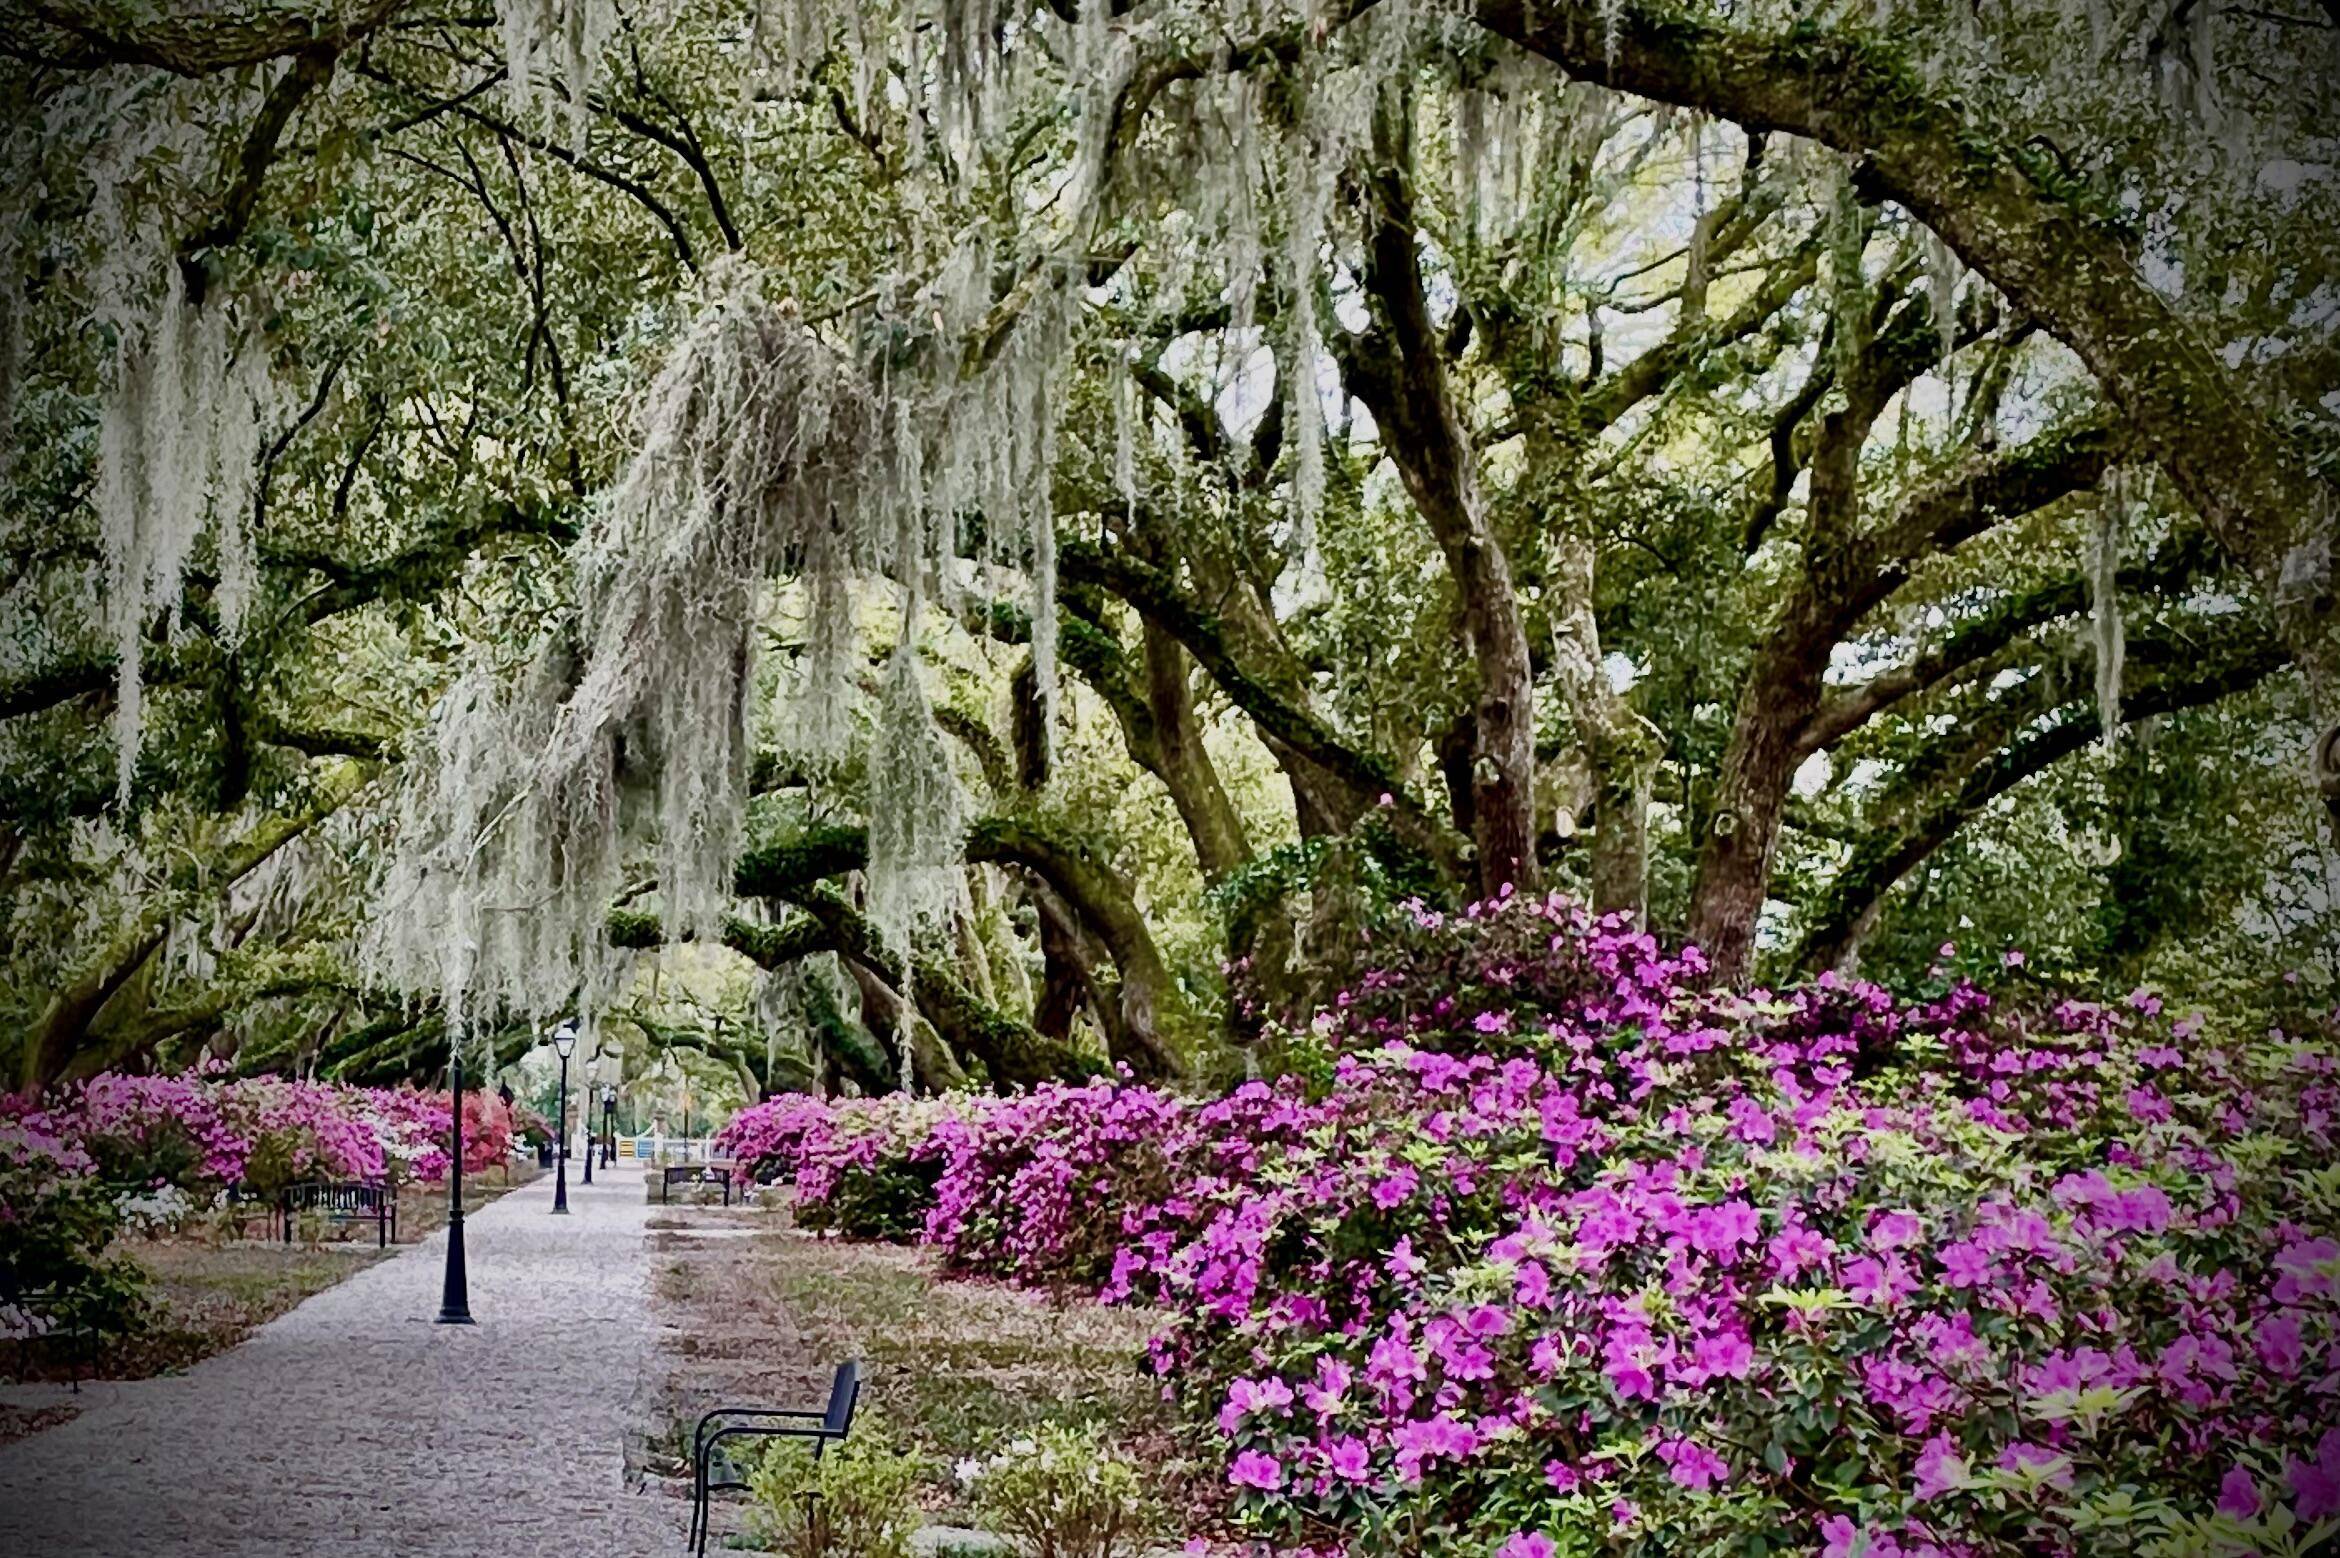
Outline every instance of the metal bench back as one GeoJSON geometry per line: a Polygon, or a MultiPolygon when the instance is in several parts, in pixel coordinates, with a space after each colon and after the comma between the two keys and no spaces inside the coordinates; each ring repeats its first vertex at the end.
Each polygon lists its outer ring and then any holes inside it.
{"type": "Polygon", "coordinates": [[[861,1383],[861,1365],[857,1360],[839,1364],[834,1374],[832,1388],[823,1421],[824,1433],[842,1440],[847,1434],[856,1409],[861,1383]]]}
{"type": "Polygon", "coordinates": [[[330,1184],[297,1184],[286,1188],[285,1203],[297,1209],[310,1210],[332,1215],[349,1214],[372,1215],[380,1211],[384,1203],[383,1187],[347,1182],[330,1184]]]}

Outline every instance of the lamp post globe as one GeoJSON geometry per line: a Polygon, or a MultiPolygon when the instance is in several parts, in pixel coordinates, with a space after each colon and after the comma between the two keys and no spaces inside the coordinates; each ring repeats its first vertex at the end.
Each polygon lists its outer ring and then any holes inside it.
{"type": "Polygon", "coordinates": [[[566,1123],[566,1090],[568,1063],[576,1042],[578,1026],[574,1019],[563,1021],[554,1031],[551,1040],[560,1064],[555,1133],[556,1190],[552,1214],[568,1215],[565,1166],[568,1155],[566,1123]]]}

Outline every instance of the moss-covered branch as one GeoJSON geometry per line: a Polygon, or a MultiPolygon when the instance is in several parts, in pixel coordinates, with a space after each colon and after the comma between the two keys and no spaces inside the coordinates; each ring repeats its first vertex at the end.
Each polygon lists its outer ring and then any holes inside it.
{"type": "MultiPolygon", "coordinates": [[[[930,1021],[948,1050],[938,1056],[912,1057],[919,1075],[944,1081],[959,1070],[951,1052],[979,1061],[993,1082],[1002,1086],[1027,1086],[1054,1079],[1081,1079],[1096,1072],[1095,1064],[1070,1045],[1050,1039],[977,997],[942,961],[920,953],[913,959],[911,991],[917,1009],[930,1021]]],[[[840,894],[819,879],[802,879],[783,885],[773,880],[769,896],[792,903],[805,912],[779,925],[759,925],[735,916],[727,919],[720,932],[721,943],[769,970],[818,953],[835,952],[872,971],[897,993],[904,987],[902,960],[882,944],[869,924],[840,894]]],[[[645,950],[665,944],[666,937],[659,917],[637,911],[613,911],[607,930],[613,945],[645,950]]]]}
{"type": "Polygon", "coordinates": [[[1464,843],[1444,821],[1432,815],[1406,787],[1389,761],[1351,745],[1313,714],[1281,694],[1236,659],[1218,616],[1187,596],[1168,573],[1122,551],[1070,538],[1059,541],[1058,559],[1061,577],[1105,590],[1169,632],[1269,739],[1286,747],[1348,787],[1367,807],[1388,795],[1397,833],[1454,879],[1466,878],[1464,843]]]}
{"type": "MultiPolygon", "coordinates": [[[[1043,878],[1104,944],[1118,974],[1118,1027],[1128,1051],[1114,1057],[1145,1077],[1162,1078],[1180,1070],[1169,1035],[1192,1030],[1195,1020],[1129,890],[1112,867],[1070,834],[1030,815],[1002,814],[979,819],[967,830],[966,857],[970,862],[1018,865],[1043,878]]],[[[866,864],[867,842],[864,829],[830,826],[755,850],[742,860],[734,883],[741,896],[802,900],[801,893],[818,883],[866,864]]],[[[922,1002],[927,974],[919,970],[922,1002]]]]}
{"type": "MultiPolygon", "coordinates": [[[[1913,808],[1913,819],[1899,830],[1879,829],[1864,836],[1814,912],[1795,958],[1808,971],[1840,966],[1856,952],[1880,904],[1897,884],[1949,841],[1966,822],[1997,798],[2100,738],[2101,724],[2094,705],[2082,699],[2060,706],[2046,724],[2007,744],[1957,728],[1938,740],[1941,750],[1918,754],[1907,766],[1910,771],[1937,773],[1940,786],[1913,808]]],[[[2126,723],[2211,704],[2257,685],[2282,667],[2286,657],[2279,643],[2262,633],[2247,633],[2215,664],[2194,674],[2169,674],[2125,694],[2121,715],[2126,723]]],[[[2052,689],[2059,678],[2045,678],[2052,689]]]]}

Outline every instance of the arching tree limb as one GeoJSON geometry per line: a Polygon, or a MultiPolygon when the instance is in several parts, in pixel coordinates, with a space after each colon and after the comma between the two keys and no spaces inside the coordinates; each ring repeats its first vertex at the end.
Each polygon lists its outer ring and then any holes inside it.
{"type": "MultiPolygon", "coordinates": [[[[2340,622],[2330,550],[2335,494],[2265,418],[2211,343],[2142,274],[2123,213],[2039,148],[2002,142],[1951,96],[1935,94],[1905,50],[1876,29],[1837,20],[1770,33],[1740,30],[1668,0],[1475,0],[1480,24],[1586,80],[1728,118],[1750,131],[1782,131],[1809,137],[1858,158],[1857,176],[1867,188],[1906,207],[1943,236],[1966,262],[2079,355],[2123,413],[2140,444],[2163,467],[2272,606],[2283,644],[2308,678],[2312,701],[2325,722],[2340,712],[2340,622]]],[[[2340,770],[2325,776],[2325,801],[2340,832],[2340,770]]]]}
{"type": "Polygon", "coordinates": [[[21,1087],[37,1092],[68,1073],[85,1035],[109,1000],[159,948],[170,923],[190,895],[219,892],[250,873],[317,822],[346,804],[366,783],[372,771],[363,765],[344,761],[333,766],[323,778],[317,800],[301,812],[267,817],[210,859],[182,866],[173,876],[169,891],[149,895],[139,913],[80,974],[55,992],[40,1017],[23,1036],[19,1079],[21,1087]]]}
{"type": "Polygon", "coordinates": [[[1367,808],[1387,794],[1397,834],[1456,879],[1467,877],[1460,840],[1445,823],[1428,812],[1386,760],[1350,745],[1313,714],[1281,694],[1237,659],[1216,615],[1187,596],[1167,574],[1122,550],[1064,538],[1057,549],[1061,577],[1104,589],[1171,633],[1254,723],[1268,742],[1280,743],[1336,779],[1367,808]]]}
{"type": "MultiPolygon", "coordinates": [[[[997,1086],[1027,1086],[1054,1079],[1082,1079],[1094,1073],[1095,1065],[1068,1045],[1048,1040],[1027,1025],[981,1001],[940,961],[923,956],[915,957],[911,990],[915,1003],[952,1052],[980,1061],[997,1086]]],[[[818,879],[767,882],[770,892],[744,895],[779,898],[805,911],[780,926],[758,925],[737,917],[725,920],[721,943],[766,968],[775,968],[818,952],[835,952],[868,968],[897,993],[903,986],[902,959],[884,946],[868,923],[833,887],[818,879]]],[[[612,945],[648,949],[664,944],[663,929],[657,916],[620,910],[609,917],[608,932],[612,945]]],[[[950,1073],[940,1057],[927,1057],[927,1070],[939,1079],[950,1073]]],[[[923,1064],[914,1048],[914,1075],[923,1064]]]]}
{"type": "Polygon", "coordinates": [[[150,5],[125,5],[116,0],[7,0],[0,8],[0,35],[11,39],[10,53],[58,68],[94,69],[127,64],[145,65],[185,76],[199,76],[258,64],[320,46],[341,49],[378,28],[412,0],[355,0],[348,4],[289,5],[270,0],[160,0],[150,5]]]}
{"type": "MultiPolygon", "coordinates": [[[[2008,746],[1993,750],[1964,772],[1952,771],[1951,782],[1903,830],[1874,832],[1864,839],[1833,882],[1795,953],[1798,966],[1813,971],[1844,965],[1855,953],[1885,896],[1990,802],[2098,739],[2102,730],[2093,704],[2074,704],[2064,709],[2050,724],[2008,746]]],[[[2214,703],[2256,685],[2282,669],[2287,657],[2276,639],[2253,634],[2219,665],[2198,675],[2164,677],[2123,697],[2123,717],[2129,722],[2214,703]]]]}
{"type": "Polygon", "coordinates": [[[301,103],[331,81],[342,45],[337,41],[317,42],[299,51],[267,93],[255,122],[240,147],[233,181],[212,220],[181,243],[178,258],[190,304],[201,304],[210,278],[204,263],[205,255],[236,243],[249,227],[279,141],[301,103]]]}
{"type": "MultiPolygon", "coordinates": [[[[981,818],[967,831],[966,858],[970,862],[1021,866],[1043,879],[1103,942],[1118,974],[1118,1034],[1128,1050],[1112,1057],[1151,1079],[1175,1075],[1179,1068],[1168,1034],[1194,1025],[1189,1003],[1170,974],[1142,914],[1116,872],[1077,842],[1039,820],[1010,813],[981,818]]],[[[747,854],[734,876],[740,896],[785,898],[803,903],[800,893],[825,879],[867,865],[866,830],[831,826],[747,854]]],[[[927,983],[922,963],[918,985],[927,983]]]]}

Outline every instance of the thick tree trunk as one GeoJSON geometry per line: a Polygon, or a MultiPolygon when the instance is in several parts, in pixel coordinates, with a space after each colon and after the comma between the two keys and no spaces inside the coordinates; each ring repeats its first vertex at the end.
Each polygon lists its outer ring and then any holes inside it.
{"type": "Polygon", "coordinates": [[[1030,882],[1033,915],[1039,919],[1039,955],[1041,962],[1039,997],[1032,1005],[1032,1029],[1046,1039],[1072,1039],[1072,1022],[1090,1002],[1088,967],[1081,960],[1081,934],[1072,925],[1072,916],[1056,895],[1036,882],[1030,882]]]}
{"type": "Polygon", "coordinates": [[[1601,915],[1624,915],[1638,929],[1647,923],[1649,858],[1648,813],[1655,775],[1656,748],[1631,709],[1624,709],[1618,732],[1605,731],[1595,740],[1591,754],[1596,783],[1591,882],[1594,910],[1601,915]]]}
{"type": "Polygon", "coordinates": [[[1162,1080],[1181,1070],[1164,1028],[1187,1025],[1191,1014],[1133,898],[1113,870],[1076,843],[1017,819],[993,818],[979,822],[970,834],[969,853],[1017,861],[1041,876],[1104,944],[1117,973],[1118,1044],[1113,1058],[1149,1080],[1162,1080]]]}
{"type": "Polygon", "coordinates": [[[40,24],[16,41],[36,58],[75,68],[142,63],[189,78],[256,65],[287,55],[310,55],[324,49],[336,51],[365,36],[410,4],[412,0],[359,0],[353,4],[286,5],[225,0],[179,0],[170,5],[126,6],[99,0],[31,0],[11,22],[40,24]]]}
{"type": "Polygon", "coordinates": [[[1379,329],[1351,351],[1355,380],[1414,505],[1430,526],[1462,602],[1463,647],[1475,672],[1471,805],[1477,886],[1483,896],[1540,886],[1541,870],[1535,852],[1535,741],[1532,661],[1507,556],[1486,515],[1470,438],[1447,384],[1440,338],[1430,322],[1406,183],[1412,167],[1407,110],[1393,95],[1376,113],[1376,168],[1368,187],[1366,278],[1379,329]]]}
{"type": "Polygon", "coordinates": [[[1821,663],[1813,666],[1800,645],[1771,647],[1760,655],[1741,695],[1699,855],[1687,937],[1705,952],[1718,983],[1743,984],[1753,972],[1755,935],[1764,905],[1788,793],[1802,754],[1798,737],[1820,701],[1827,645],[1820,645],[1821,663]]]}
{"type": "MultiPolygon", "coordinates": [[[[1596,913],[1627,915],[1637,927],[1646,922],[1648,857],[1647,810],[1658,752],[1654,735],[1608,677],[1596,616],[1597,551],[1593,537],[1572,516],[1554,515],[1554,558],[1548,587],[1555,602],[1554,667],[1594,781],[1591,887],[1596,913]]],[[[1531,459],[1541,453],[1552,473],[1568,470],[1574,464],[1555,437],[1531,435],[1531,459]]]]}
{"type": "Polygon", "coordinates": [[[1216,772],[1195,714],[1189,676],[1189,657],[1169,632],[1151,621],[1142,624],[1148,706],[1152,713],[1161,777],[1189,835],[1206,882],[1220,881],[1252,856],[1245,829],[1216,772]]]}
{"type": "Polygon", "coordinates": [[[1070,910],[1041,882],[1026,883],[1038,923],[1038,939],[1044,962],[1042,990],[1034,1009],[1033,1026],[1043,1035],[1056,1040],[1069,1040],[1075,1018],[1085,1005],[1095,1013],[1110,1050],[1119,1013],[1096,995],[1088,962],[1082,954],[1078,929],[1070,910]]]}
{"type": "Polygon", "coordinates": [[[1825,674],[1835,642],[1867,606],[1882,597],[1893,577],[1879,548],[1855,544],[1863,526],[1858,455],[1882,399],[1866,370],[1855,370],[1846,405],[1823,418],[1813,444],[1800,576],[1767,637],[1743,688],[1695,878],[1689,935],[1707,955],[1717,983],[1743,985],[1753,973],[1755,942],[1790,784],[1803,757],[1799,740],[1822,702],[1825,674]]]}
{"type": "Polygon", "coordinates": [[[1535,853],[1535,743],[1532,666],[1507,564],[1491,533],[1464,541],[1449,551],[1450,561],[1465,597],[1467,645],[1475,657],[1478,683],[1472,801],[1478,885],[1482,895],[1491,897],[1507,889],[1532,890],[1541,884],[1541,869],[1535,853]]]}

